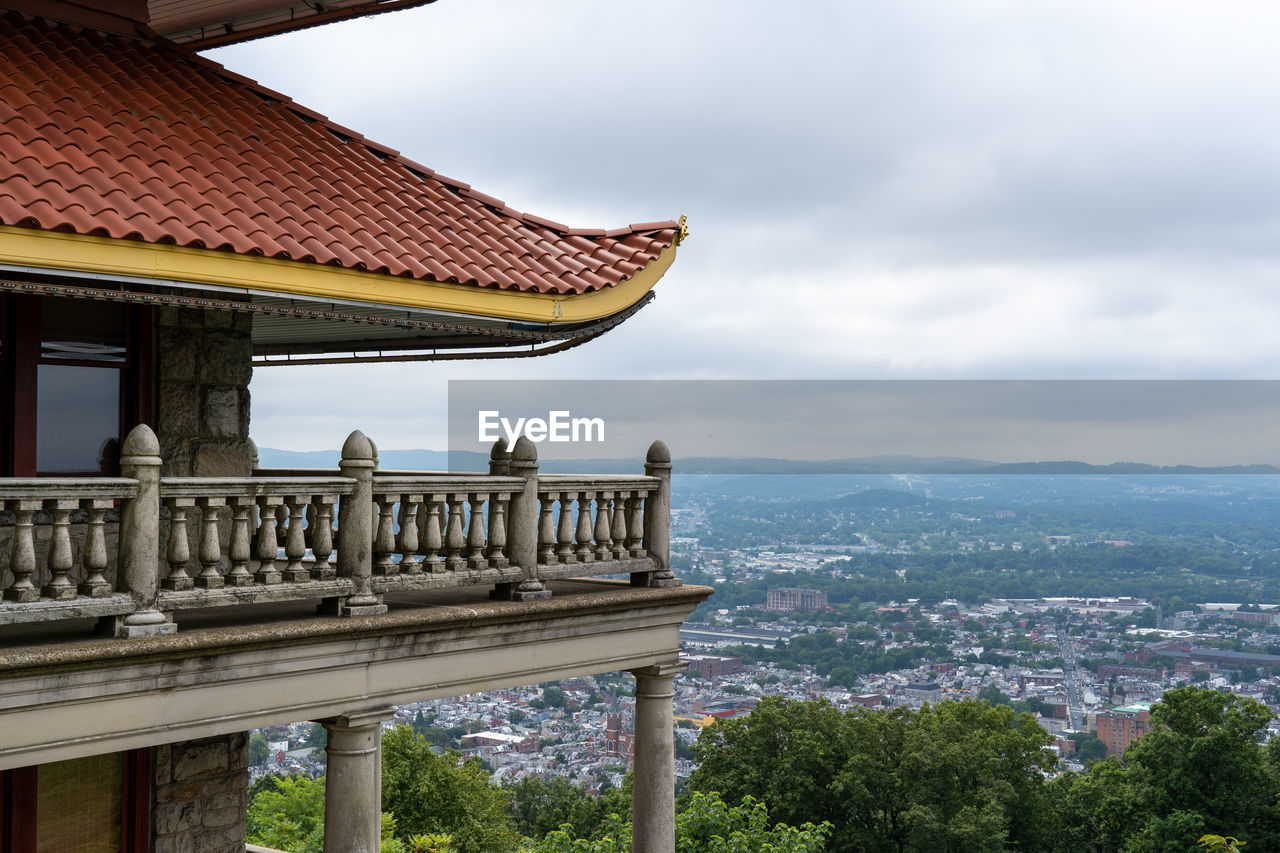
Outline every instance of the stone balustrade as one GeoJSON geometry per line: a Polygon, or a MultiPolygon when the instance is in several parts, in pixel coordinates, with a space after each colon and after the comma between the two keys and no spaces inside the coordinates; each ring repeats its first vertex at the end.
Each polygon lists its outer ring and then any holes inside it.
{"type": "Polygon", "coordinates": [[[0,624],[96,618],[100,631],[127,638],[175,632],[174,614],[187,609],[296,600],[318,600],[321,613],[345,616],[384,612],[386,593],[492,584],[494,599],[526,600],[550,595],[542,581],[574,576],[629,575],[634,586],[677,586],[669,567],[670,457],[661,441],[650,449],[643,476],[539,475],[535,447],[523,438],[510,453],[500,440],[492,450],[489,473],[379,472],[375,445],[358,431],[347,439],[338,471],[261,471],[250,477],[162,477],[159,444],[149,427],[139,426],[125,440],[121,454],[122,477],[81,480],[37,478],[0,480],[0,624]]]}

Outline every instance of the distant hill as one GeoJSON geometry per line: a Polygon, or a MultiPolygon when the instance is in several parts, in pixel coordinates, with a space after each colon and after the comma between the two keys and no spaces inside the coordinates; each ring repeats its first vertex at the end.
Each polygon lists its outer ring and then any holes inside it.
{"type": "Polygon", "coordinates": [[[761,457],[685,457],[675,459],[678,471],[689,474],[852,474],[865,475],[888,474],[949,474],[968,473],[998,464],[988,461],[956,457],[919,457],[899,455],[883,455],[879,456],[824,460],[796,460],[761,457]]]}
{"type": "Polygon", "coordinates": [[[1280,473],[1280,468],[1267,464],[1204,467],[1187,465],[1159,466],[1144,463],[1126,462],[1098,465],[1074,461],[1026,462],[994,465],[969,472],[976,474],[1033,474],[1044,475],[1067,474],[1158,475],[1188,475],[1209,474],[1232,475],[1271,475],[1280,473]]]}
{"type": "Polygon", "coordinates": [[[930,503],[930,499],[920,495],[888,489],[871,489],[861,492],[845,495],[834,501],[837,506],[853,508],[915,508],[930,503]]]}
{"type": "MultiPolygon", "coordinates": [[[[1129,462],[1096,465],[1073,461],[1001,463],[958,457],[922,457],[888,455],[830,460],[793,460],[764,457],[677,457],[674,461],[675,473],[691,475],[906,475],[910,474],[951,475],[971,474],[984,475],[1027,474],[1049,475],[1095,474],[1110,475],[1280,474],[1280,468],[1272,465],[1249,465],[1208,467],[1186,466],[1160,466],[1129,462]]],[[[487,471],[488,454],[467,451],[407,450],[379,450],[379,466],[386,470],[447,471],[487,471]]],[[[540,469],[545,473],[598,474],[633,474],[643,471],[643,458],[611,458],[570,460],[541,460],[540,469]]],[[[265,447],[259,450],[260,468],[335,469],[340,457],[340,451],[295,451],[265,447]]]]}

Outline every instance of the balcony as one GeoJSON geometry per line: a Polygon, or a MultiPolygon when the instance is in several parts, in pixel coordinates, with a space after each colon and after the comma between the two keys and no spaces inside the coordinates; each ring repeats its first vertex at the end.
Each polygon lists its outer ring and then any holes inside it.
{"type": "MultiPolygon", "coordinates": [[[[337,471],[258,470],[242,478],[162,477],[158,441],[145,425],[130,432],[121,449],[121,478],[0,479],[0,770],[220,736],[287,722],[318,719],[331,729],[331,743],[373,736],[393,705],[593,673],[627,670],[638,676],[637,806],[664,840],[670,818],[670,683],[678,665],[678,628],[710,589],[680,585],[668,566],[671,461],[660,441],[650,449],[643,473],[632,476],[540,475],[533,445],[522,439],[511,454],[496,446],[487,473],[380,471],[374,444],[359,431],[349,436],[337,471]]],[[[334,850],[357,849],[376,828],[376,802],[354,824],[334,829],[334,850]]],[[[376,768],[365,759],[349,772],[362,783],[332,796],[368,798],[376,768]]]]}

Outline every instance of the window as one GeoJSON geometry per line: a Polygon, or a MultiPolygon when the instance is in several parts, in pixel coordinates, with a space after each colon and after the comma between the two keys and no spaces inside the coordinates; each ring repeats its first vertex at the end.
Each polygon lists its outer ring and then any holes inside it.
{"type": "Polygon", "coordinates": [[[62,853],[69,850],[90,853],[145,853],[149,844],[150,751],[146,749],[69,760],[0,772],[0,849],[14,853],[62,853]]]}
{"type": "Polygon", "coordinates": [[[11,476],[116,474],[119,438],[135,424],[150,421],[151,397],[151,309],[119,303],[22,295],[0,296],[0,450],[0,474],[11,476]]]}

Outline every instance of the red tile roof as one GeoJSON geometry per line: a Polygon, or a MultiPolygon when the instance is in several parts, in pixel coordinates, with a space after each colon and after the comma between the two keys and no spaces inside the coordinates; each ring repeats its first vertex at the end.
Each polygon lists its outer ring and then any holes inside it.
{"type": "Polygon", "coordinates": [[[615,285],[642,269],[677,239],[677,222],[651,222],[613,230],[575,229],[521,212],[399,155],[183,48],[79,29],[12,13],[0,16],[0,224],[274,257],[413,278],[543,293],[581,293],[615,285]]]}

